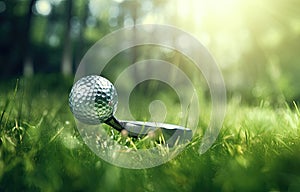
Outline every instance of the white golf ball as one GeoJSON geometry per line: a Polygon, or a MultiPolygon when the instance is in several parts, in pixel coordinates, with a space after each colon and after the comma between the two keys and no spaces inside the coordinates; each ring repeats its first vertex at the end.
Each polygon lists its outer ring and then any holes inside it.
{"type": "Polygon", "coordinates": [[[69,105],[73,114],[80,122],[88,124],[99,124],[104,122],[108,119],[113,116],[116,110],[117,106],[117,93],[112,83],[108,80],[100,76],[94,75],[89,75],[91,76],[86,76],[78,80],[73,86],[69,95],[69,105]]]}

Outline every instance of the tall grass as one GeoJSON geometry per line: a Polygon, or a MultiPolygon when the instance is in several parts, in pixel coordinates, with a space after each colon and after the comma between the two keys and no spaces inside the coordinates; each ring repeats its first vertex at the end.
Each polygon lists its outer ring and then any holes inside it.
{"type": "MultiPolygon", "coordinates": [[[[72,81],[63,77],[55,78],[49,76],[30,79],[22,79],[18,82],[1,85],[0,102],[1,121],[0,128],[0,191],[132,191],[300,191],[300,114],[296,105],[290,105],[274,108],[267,106],[246,106],[233,99],[229,100],[227,113],[223,127],[216,141],[209,151],[202,155],[198,153],[203,131],[199,131],[194,137],[192,141],[180,155],[167,163],[157,167],[143,170],[133,170],[116,167],[107,163],[94,154],[83,142],[77,131],[73,117],[69,110],[67,100],[72,81]]],[[[209,117],[204,116],[200,120],[199,129],[204,129],[209,117]]],[[[139,145],[138,141],[133,140],[133,145],[139,145]]]]}

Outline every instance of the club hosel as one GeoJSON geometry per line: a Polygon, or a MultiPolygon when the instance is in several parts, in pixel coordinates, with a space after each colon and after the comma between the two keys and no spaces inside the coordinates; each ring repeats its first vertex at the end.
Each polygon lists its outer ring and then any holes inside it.
{"type": "Polygon", "coordinates": [[[110,126],[119,131],[123,131],[121,130],[125,129],[117,119],[113,116],[111,117],[104,122],[105,123],[110,126]]]}

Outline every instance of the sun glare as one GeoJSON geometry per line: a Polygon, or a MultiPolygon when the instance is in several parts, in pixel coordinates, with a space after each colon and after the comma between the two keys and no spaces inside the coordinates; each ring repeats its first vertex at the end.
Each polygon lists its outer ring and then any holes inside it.
{"type": "Polygon", "coordinates": [[[46,0],[41,0],[37,1],[35,5],[36,11],[40,14],[44,16],[46,16],[50,14],[52,7],[51,9],[51,4],[46,0]]]}
{"type": "MultiPolygon", "coordinates": [[[[280,43],[283,33],[282,27],[276,19],[279,13],[275,12],[280,10],[282,6],[280,2],[270,4],[270,1],[248,0],[243,1],[237,0],[191,0],[187,2],[179,0],[174,1],[169,1],[168,14],[174,16],[174,10],[171,6],[176,7],[176,25],[184,29],[188,30],[199,38],[212,51],[222,68],[230,67],[238,62],[241,55],[249,50],[253,45],[253,38],[259,45],[263,46],[272,47],[280,43]]],[[[297,31],[297,25],[293,23],[293,31],[297,31]]]]}

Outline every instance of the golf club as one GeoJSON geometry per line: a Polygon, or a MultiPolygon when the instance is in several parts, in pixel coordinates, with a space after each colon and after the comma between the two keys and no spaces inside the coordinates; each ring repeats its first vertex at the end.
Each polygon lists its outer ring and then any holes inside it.
{"type": "Polygon", "coordinates": [[[192,138],[192,130],[181,126],[171,124],[151,122],[117,120],[114,116],[117,106],[117,93],[112,83],[103,77],[96,75],[89,75],[78,80],[73,86],[69,96],[69,104],[72,112],[77,119],[82,122],[88,124],[99,124],[104,123],[121,132],[124,130],[131,137],[143,137],[150,134],[154,135],[161,134],[164,136],[166,143],[170,146],[177,144],[181,144],[189,142],[192,138]]]}

